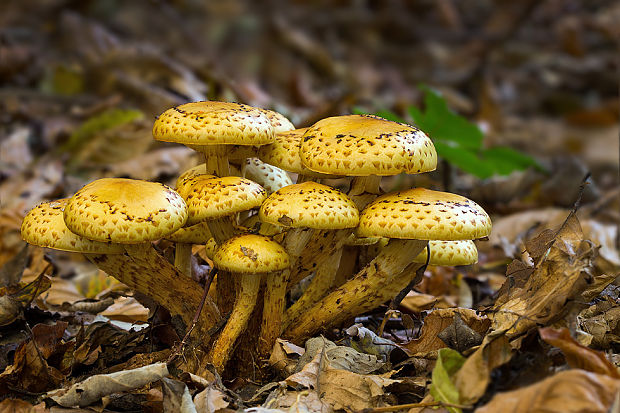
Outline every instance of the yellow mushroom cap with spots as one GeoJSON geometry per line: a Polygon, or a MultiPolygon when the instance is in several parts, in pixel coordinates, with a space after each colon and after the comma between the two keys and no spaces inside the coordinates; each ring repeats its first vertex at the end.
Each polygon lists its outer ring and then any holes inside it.
{"type": "Polygon", "coordinates": [[[413,174],[431,171],[436,168],[437,156],[433,143],[427,135],[416,127],[388,120],[372,115],[349,115],[326,118],[316,123],[305,132],[300,148],[300,155],[304,166],[316,172],[354,176],[363,176],[376,175],[380,176],[395,175],[403,172],[413,174]]]}
{"type": "Polygon", "coordinates": [[[175,191],[181,195],[185,200],[191,191],[194,184],[201,180],[215,178],[217,176],[199,172],[206,169],[204,164],[203,164],[186,171],[181,175],[180,175],[176,182],[175,191]]]}
{"type": "MultiPolygon", "coordinates": [[[[429,240],[429,246],[431,254],[429,262],[429,265],[453,266],[468,265],[475,264],[478,260],[478,252],[474,241],[469,240],[445,241],[429,240]]],[[[427,249],[425,248],[413,261],[417,263],[426,263],[427,257],[427,249]]]]}
{"type": "Polygon", "coordinates": [[[273,128],[275,133],[290,131],[295,129],[295,127],[290,120],[283,115],[278,112],[271,110],[261,109],[265,114],[269,120],[273,128]]]}
{"type": "Polygon", "coordinates": [[[187,206],[180,195],[164,184],[123,178],[104,178],[92,182],[81,189],[68,201],[64,213],[64,219],[67,226],[72,232],[93,240],[129,244],[158,240],[176,231],[184,225],[188,217],[187,206]]]}
{"type": "Polygon", "coordinates": [[[359,221],[359,212],[352,200],[346,195],[334,188],[314,182],[309,181],[299,184],[289,185],[275,192],[266,199],[259,211],[261,221],[276,225],[288,227],[301,227],[319,229],[340,229],[356,227],[359,221]]]}
{"type": "Polygon", "coordinates": [[[263,110],[242,104],[225,102],[207,101],[188,103],[169,109],[160,115],[154,123],[153,135],[156,140],[193,145],[229,145],[233,144],[252,145],[262,145],[272,142],[274,138],[274,132],[272,124],[263,110]]]}
{"type": "Polygon", "coordinates": [[[488,235],[491,229],[491,220],[485,211],[473,201],[459,195],[420,188],[415,188],[381,196],[367,206],[360,215],[360,222],[357,231],[357,236],[379,236],[393,238],[431,240],[462,240],[482,238],[488,235]]]}
{"type": "Polygon", "coordinates": [[[187,226],[179,229],[173,233],[165,237],[165,239],[178,243],[197,244],[202,244],[208,241],[212,236],[206,221],[204,221],[191,226],[187,226]]]}
{"type": "Polygon", "coordinates": [[[290,257],[281,245],[267,237],[259,235],[249,234],[234,237],[221,244],[217,249],[213,257],[214,267],[236,273],[245,273],[259,274],[282,270],[289,267],[290,263],[290,257]]]}
{"type": "Polygon", "coordinates": [[[303,165],[300,155],[300,146],[302,138],[308,128],[301,128],[285,132],[276,133],[274,142],[270,144],[262,146],[258,149],[258,156],[262,161],[280,168],[284,170],[299,174],[303,174],[313,178],[329,177],[331,175],[314,172],[303,165]]]}
{"type": "Polygon", "coordinates": [[[257,158],[247,158],[244,169],[245,177],[260,184],[267,192],[269,195],[283,187],[293,184],[293,183],[287,172],[277,167],[264,162],[257,158]]]}
{"type": "Polygon", "coordinates": [[[245,178],[233,176],[218,178],[209,178],[199,179],[192,187],[192,189],[185,199],[187,203],[189,216],[188,221],[189,226],[204,220],[211,220],[221,218],[239,212],[251,209],[260,206],[267,196],[265,189],[257,183],[245,178]]]}
{"type": "Polygon", "coordinates": [[[94,241],[78,235],[70,231],[67,227],[64,221],[64,209],[69,199],[61,199],[56,201],[46,202],[41,204],[29,211],[22,222],[21,231],[22,238],[27,242],[33,245],[60,250],[66,251],[86,253],[109,254],[121,254],[125,252],[123,246],[106,242],[102,242],[94,241]]]}

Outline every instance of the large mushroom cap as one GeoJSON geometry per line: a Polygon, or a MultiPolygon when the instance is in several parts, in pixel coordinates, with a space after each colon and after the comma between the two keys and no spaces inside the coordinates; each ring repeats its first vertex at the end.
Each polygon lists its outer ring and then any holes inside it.
{"type": "Polygon", "coordinates": [[[357,231],[358,236],[379,236],[393,238],[431,240],[462,240],[482,238],[488,235],[491,229],[491,220],[485,211],[473,201],[459,195],[420,188],[415,188],[385,195],[378,198],[367,206],[360,215],[360,222],[357,231]]]}
{"type": "Polygon", "coordinates": [[[395,175],[403,172],[412,174],[431,171],[436,168],[437,157],[434,145],[427,135],[416,127],[391,121],[373,115],[349,115],[326,118],[316,123],[307,130],[303,137],[300,149],[301,160],[305,166],[313,171],[330,174],[354,176],[363,176],[376,175],[380,176],[395,175]]]}
{"type": "Polygon", "coordinates": [[[275,192],[267,198],[260,208],[259,214],[261,221],[276,225],[288,227],[302,227],[318,229],[341,229],[355,227],[359,221],[359,212],[351,199],[335,188],[309,181],[299,184],[289,185],[275,192]]]}
{"type": "MultiPolygon", "coordinates": [[[[455,266],[475,264],[478,260],[478,252],[473,240],[444,241],[430,240],[429,247],[431,254],[429,261],[429,265],[448,266],[455,266]]],[[[413,261],[417,263],[426,263],[427,257],[427,249],[425,248],[413,261]]]]}
{"type": "Polygon", "coordinates": [[[225,102],[207,101],[188,103],[169,109],[160,115],[155,122],[153,129],[153,135],[156,140],[193,145],[215,145],[222,144],[263,145],[273,141],[274,132],[271,122],[263,110],[242,104],[225,102]]]}
{"type": "Polygon", "coordinates": [[[209,240],[212,236],[206,221],[203,221],[191,226],[187,226],[179,229],[173,233],[165,237],[165,239],[178,243],[199,244],[203,244],[209,240]]]}
{"type": "Polygon", "coordinates": [[[125,250],[121,245],[104,242],[94,241],[78,235],[70,231],[67,227],[64,221],[64,209],[69,199],[61,199],[56,201],[46,202],[41,204],[29,211],[22,222],[21,231],[22,238],[27,242],[33,245],[66,251],[86,253],[109,254],[122,254],[125,250]]]}
{"type": "Polygon", "coordinates": [[[276,242],[265,236],[250,234],[246,234],[231,238],[222,244],[217,249],[213,258],[214,265],[218,268],[237,273],[248,273],[259,274],[282,270],[289,267],[290,263],[290,259],[284,248],[276,242]]]}
{"type": "Polygon", "coordinates": [[[189,212],[188,225],[192,225],[203,220],[211,220],[221,218],[234,213],[251,209],[260,206],[266,197],[266,190],[258,184],[248,179],[233,176],[218,178],[208,178],[198,179],[192,187],[192,191],[188,194],[186,200],[189,212]]]}
{"type": "Polygon", "coordinates": [[[137,180],[118,178],[104,178],[92,182],[81,189],[68,201],[64,213],[64,219],[67,226],[72,232],[93,240],[130,244],[157,240],[174,232],[183,226],[187,219],[187,206],[180,195],[164,184],[137,180]]]}

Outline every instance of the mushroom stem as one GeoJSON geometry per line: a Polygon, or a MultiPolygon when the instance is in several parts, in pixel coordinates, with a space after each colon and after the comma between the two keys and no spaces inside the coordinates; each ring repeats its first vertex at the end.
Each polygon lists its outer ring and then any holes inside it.
{"type": "Polygon", "coordinates": [[[200,147],[204,156],[206,172],[208,174],[215,175],[219,177],[230,176],[230,168],[228,158],[228,149],[226,145],[204,145],[200,147]]]}
{"type": "Polygon", "coordinates": [[[292,228],[287,233],[284,240],[283,245],[290,257],[291,262],[291,266],[283,271],[273,272],[267,275],[264,299],[261,329],[259,337],[259,354],[264,355],[268,355],[280,334],[281,330],[282,320],[285,308],[285,300],[288,283],[291,273],[291,268],[302,253],[306,245],[315,231],[311,229],[303,228],[292,228]]]}
{"type": "Polygon", "coordinates": [[[343,248],[336,248],[331,253],[325,262],[320,265],[310,283],[300,298],[290,307],[286,311],[283,318],[283,330],[290,328],[290,321],[298,315],[306,311],[323,297],[331,288],[341,260],[343,248]]]}
{"type": "MultiPolygon", "coordinates": [[[[231,276],[231,274],[225,271],[219,271],[217,277],[216,287],[217,295],[217,303],[222,312],[227,313],[235,299],[235,277],[231,276]]],[[[217,245],[221,244],[234,236],[235,232],[233,222],[233,215],[209,221],[207,223],[217,245]]]]}
{"type": "Polygon", "coordinates": [[[261,277],[254,274],[234,274],[232,275],[240,277],[240,289],[237,295],[231,315],[208,355],[209,362],[213,364],[218,372],[222,372],[232,353],[235,342],[245,328],[256,304],[257,299],[261,282],[261,277]]]}
{"type": "Polygon", "coordinates": [[[385,287],[390,285],[398,274],[402,272],[422,250],[426,245],[428,241],[392,239],[379,255],[364,268],[352,279],[336,289],[306,312],[294,318],[290,323],[291,328],[285,332],[285,337],[297,343],[301,342],[319,330],[340,323],[353,316],[374,308],[381,303],[385,296],[385,287]]]}
{"type": "Polygon", "coordinates": [[[376,175],[371,175],[369,176],[362,176],[354,177],[351,183],[348,195],[356,205],[359,210],[363,210],[366,206],[368,204],[381,194],[380,184],[381,182],[381,177],[376,175]]]}
{"type": "MultiPolygon", "coordinates": [[[[99,268],[133,289],[154,299],[170,311],[174,318],[180,319],[183,329],[191,325],[193,316],[201,301],[201,286],[190,278],[185,276],[153,249],[150,243],[124,246],[129,255],[111,255],[89,254],[88,258],[99,268]]],[[[209,329],[218,324],[222,318],[219,311],[211,298],[207,297],[203,310],[197,324],[198,334],[202,336],[206,335],[209,329]]]]}
{"type": "Polygon", "coordinates": [[[176,243],[175,252],[175,267],[183,274],[191,278],[192,274],[191,258],[192,256],[192,244],[178,242],[180,243],[176,243]]]}

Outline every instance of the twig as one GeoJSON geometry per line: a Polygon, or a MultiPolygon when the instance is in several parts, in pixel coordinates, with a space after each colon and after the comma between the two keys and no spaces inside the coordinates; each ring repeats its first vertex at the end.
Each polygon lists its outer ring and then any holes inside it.
{"type": "Polygon", "coordinates": [[[214,267],[209,273],[206,279],[202,297],[199,305],[194,316],[192,323],[182,340],[177,347],[177,349],[168,357],[167,364],[171,363],[175,358],[183,353],[183,350],[187,343],[187,342],[197,323],[204,305],[211,284],[218,270],[214,267]]]}
{"type": "Polygon", "coordinates": [[[470,409],[474,406],[449,403],[438,401],[432,402],[425,402],[405,404],[373,408],[369,408],[363,409],[358,411],[358,413],[375,413],[392,412],[400,410],[408,410],[413,408],[424,407],[451,407],[463,409],[470,409]]]}

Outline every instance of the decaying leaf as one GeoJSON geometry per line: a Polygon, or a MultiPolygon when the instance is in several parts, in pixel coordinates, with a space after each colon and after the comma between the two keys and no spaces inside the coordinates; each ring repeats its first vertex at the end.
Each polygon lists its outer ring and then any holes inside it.
{"type": "Polygon", "coordinates": [[[163,407],[164,411],[184,413],[196,413],[196,408],[193,402],[188,389],[186,385],[178,380],[174,380],[169,378],[164,377],[161,379],[163,394],[163,407]]]}
{"type": "Polygon", "coordinates": [[[412,340],[403,347],[410,355],[424,354],[444,348],[448,345],[438,336],[441,332],[453,324],[456,313],[468,327],[479,334],[484,335],[492,322],[484,316],[478,315],[474,310],[461,308],[436,309],[429,313],[424,320],[424,324],[421,330],[419,338],[412,340]]]}
{"type": "Polygon", "coordinates": [[[381,375],[359,374],[353,372],[332,367],[326,355],[327,348],[325,348],[316,354],[312,361],[305,365],[301,371],[287,378],[286,383],[291,386],[299,386],[317,391],[321,396],[321,400],[331,405],[334,409],[359,410],[370,407],[378,407],[387,397],[385,387],[398,381],[381,375]]]}
{"type": "Polygon", "coordinates": [[[574,214],[570,215],[553,240],[544,235],[530,242],[530,245],[539,244],[550,245],[547,249],[530,247],[535,252],[532,256],[536,263],[532,273],[526,280],[507,280],[506,283],[514,283],[514,288],[503,288],[492,310],[492,328],[496,331],[505,330],[510,337],[516,337],[534,328],[539,323],[544,325],[560,318],[566,313],[571,302],[581,294],[592,280],[591,269],[596,252],[592,244],[584,240],[579,223],[574,214]]]}
{"type": "Polygon", "coordinates": [[[213,386],[208,386],[194,397],[194,402],[196,409],[197,413],[214,413],[220,409],[224,409],[228,407],[230,403],[226,399],[226,397],[223,392],[222,392],[213,386]]]}
{"type": "Polygon", "coordinates": [[[343,346],[337,346],[332,342],[322,337],[316,337],[306,341],[305,352],[299,360],[295,371],[300,371],[309,363],[314,360],[317,354],[323,354],[326,359],[332,368],[346,370],[358,374],[369,374],[380,369],[385,365],[374,355],[361,353],[351,347],[343,346]]]}
{"type": "Polygon", "coordinates": [[[620,380],[603,375],[587,372],[583,370],[570,370],[558,373],[540,382],[521,389],[495,395],[488,404],[476,410],[476,413],[488,413],[499,412],[512,413],[528,412],[571,413],[576,412],[608,413],[620,389],[620,380]]]}
{"type": "Polygon", "coordinates": [[[372,354],[384,360],[388,358],[390,354],[397,346],[392,340],[377,336],[374,332],[360,324],[355,324],[344,331],[352,338],[351,343],[351,347],[358,351],[368,354],[372,354]]]}
{"type": "Polygon", "coordinates": [[[540,336],[548,343],[561,349],[565,356],[569,365],[574,368],[577,368],[599,374],[604,374],[620,380],[620,374],[618,370],[606,357],[604,353],[593,350],[581,345],[572,338],[568,329],[564,328],[558,330],[548,327],[539,329],[540,336]]]}
{"type": "Polygon", "coordinates": [[[64,407],[83,406],[90,405],[105,396],[113,393],[131,390],[141,387],[149,383],[159,380],[168,375],[168,370],[165,363],[158,363],[131,370],[122,371],[114,373],[92,376],[81,382],[75,384],[67,389],[59,389],[48,393],[48,396],[57,403],[64,407]]]}

